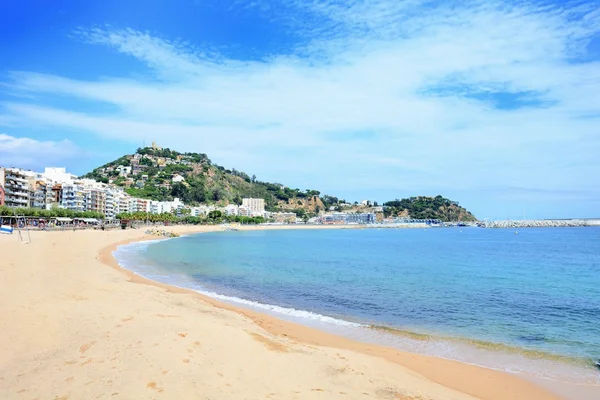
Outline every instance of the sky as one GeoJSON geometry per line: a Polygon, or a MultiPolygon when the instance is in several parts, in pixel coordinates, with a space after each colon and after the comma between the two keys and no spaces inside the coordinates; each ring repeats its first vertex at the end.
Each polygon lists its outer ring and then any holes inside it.
{"type": "Polygon", "coordinates": [[[369,199],[379,202],[418,195],[442,195],[457,201],[481,219],[600,217],[600,1],[390,0],[242,0],[55,1],[9,0],[0,3],[0,165],[40,170],[45,166],[64,166],[79,175],[154,141],[173,150],[206,153],[215,163],[256,175],[259,180],[281,183],[294,188],[319,190],[351,201],[369,199]]]}

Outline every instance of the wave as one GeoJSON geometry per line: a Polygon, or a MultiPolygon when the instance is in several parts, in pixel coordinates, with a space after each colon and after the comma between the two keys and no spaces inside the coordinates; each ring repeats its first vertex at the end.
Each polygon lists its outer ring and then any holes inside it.
{"type": "Polygon", "coordinates": [[[178,276],[161,274],[156,271],[151,271],[152,267],[148,266],[148,259],[141,263],[138,257],[140,253],[147,249],[149,245],[171,239],[173,238],[160,239],[140,242],[119,246],[113,255],[121,267],[150,279],[174,286],[186,289],[191,289],[203,295],[229,303],[239,304],[247,307],[260,310],[300,319],[341,326],[352,327],[368,327],[366,325],[328,316],[310,311],[274,305],[232,296],[230,296],[207,290],[194,281],[190,281],[188,276],[178,276]]]}
{"type": "Polygon", "coordinates": [[[368,325],[352,322],[308,311],[268,304],[236,297],[219,294],[215,292],[194,288],[194,290],[201,294],[223,301],[231,303],[241,304],[248,307],[267,311],[271,313],[275,313],[293,317],[342,326],[355,327],[367,327],[368,325]]]}

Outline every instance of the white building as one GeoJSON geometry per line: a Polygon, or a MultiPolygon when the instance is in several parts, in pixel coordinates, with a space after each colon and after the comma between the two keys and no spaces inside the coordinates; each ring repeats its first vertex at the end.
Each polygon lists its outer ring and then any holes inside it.
{"type": "Polygon", "coordinates": [[[238,209],[238,215],[241,216],[247,216],[247,217],[251,216],[251,212],[248,207],[244,206],[240,206],[238,209]]]}
{"type": "Polygon", "coordinates": [[[119,173],[119,176],[126,177],[131,174],[132,170],[132,167],[130,166],[126,166],[120,165],[116,167],[116,169],[119,173]]]}
{"type": "Polygon", "coordinates": [[[185,178],[183,176],[179,175],[175,175],[172,179],[172,182],[175,183],[180,183],[185,181],[185,178]]]}
{"type": "Polygon", "coordinates": [[[191,208],[191,216],[199,217],[208,215],[208,213],[217,209],[213,206],[202,205],[200,206],[191,208]]]}
{"type": "Polygon", "coordinates": [[[62,186],[62,195],[60,205],[63,208],[75,211],[85,211],[86,205],[86,197],[84,185],[79,182],[75,182],[64,184],[62,186]]]}
{"type": "Polygon", "coordinates": [[[227,205],[223,210],[227,216],[237,216],[238,214],[239,208],[237,205],[231,204],[229,205],[227,205]]]}
{"type": "Polygon", "coordinates": [[[250,216],[263,216],[265,212],[265,203],[264,199],[260,198],[244,198],[242,201],[242,206],[248,211],[250,216]]]}
{"type": "Polygon", "coordinates": [[[0,196],[0,205],[5,205],[9,207],[20,207],[25,208],[29,206],[29,201],[30,193],[29,186],[26,175],[19,170],[6,168],[0,168],[0,186],[4,194],[3,198],[0,196]]]}
{"type": "Polygon", "coordinates": [[[121,193],[117,193],[115,200],[115,205],[117,209],[115,210],[117,215],[123,213],[130,213],[131,211],[131,201],[133,198],[126,193],[124,192],[119,192],[121,193]]]}
{"type": "Polygon", "coordinates": [[[110,187],[105,190],[106,200],[106,207],[105,218],[110,220],[115,218],[119,207],[119,203],[120,191],[110,187]]]}
{"type": "Polygon", "coordinates": [[[76,175],[66,172],[66,168],[46,167],[44,173],[41,174],[43,178],[48,180],[53,183],[70,183],[77,179],[76,175]]]}

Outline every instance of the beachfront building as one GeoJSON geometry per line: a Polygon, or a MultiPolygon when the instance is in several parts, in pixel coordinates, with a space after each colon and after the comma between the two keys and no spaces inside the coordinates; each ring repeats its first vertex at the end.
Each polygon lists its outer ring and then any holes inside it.
{"type": "MultiPolygon", "coordinates": [[[[180,198],[176,198],[172,201],[147,201],[146,207],[149,213],[155,214],[170,213],[180,213],[185,207],[184,203],[180,201],[180,198]]],[[[192,213],[195,211],[192,209],[192,213]]]]}
{"type": "Polygon", "coordinates": [[[105,214],[105,218],[111,220],[115,218],[117,214],[119,202],[119,192],[121,191],[115,189],[111,187],[107,187],[105,191],[106,201],[105,214]]]}
{"type": "Polygon", "coordinates": [[[346,223],[346,216],[349,214],[343,213],[331,213],[333,214],[328,214],[321,216],[320,221],[320,223],[327,225],[341,225],[346,223]]]}
{"type": "Polygon", "coordinates": [[[30,184],[31,191],[30,194],[30,207],[34,208],[45,209],[49,209],[53,206],[57,204],[52,184],[44,180],[36,180],[30,184]]]}
{"type": "Polygon", "coordinates": [[[86,191],[87,199],[85,211],[93,211],[98,212],[104,214],[106,213],[106,195],[105,191],[101,188],[93,188],[86,191]]]}
{"type": "Polygon", "coordinates": [[[371,224],[376,222],[376,217],[374,213],[330,213],[332,214],[327,214],[320,217],[320,223],[327,225],[356,224],[371,224]]]}
{"type": "Polygon", "coordinates": [[[117,215],[123,213],[127,213],[131,212],[131,208],[132,200],[133,198],[126,193],[124,192],[119,192],[121,193],[117,193],[117,195],[114,201],[116,210],[115,211],[117,215]]]}
{"type": "Polygon", "coordinates": [[[371,224],[376,222],[376,218],[374,213],[358,213],[356,214],[347,214],[346,221],[346,223],[351,224],[371,224]]]}
{"type": "Polygon", "coordinates": [[[247,211],[249,216],[264,216],[265,212],[265,203],[264,199],[260,198],[243,198],[242,201],[242,206],[240,209],[240,211],[243,206],[247,211]]]}
{"type": "Polygon", "coordinates": [[[129,197],[129,212],[149,212],[150,210],[150,202],[149,200],[132,197],[129,197]]]}
{"type": "Polygon", "coordinates": [[[213,206],[202,205],[197,207],[192,207],[190,210],[190,215],[196,217],[204,216],[208,215],[208,213],[217,209],[213,206]]]}
{"type": "Polygon", "coordinates": [[[71,183],[77,179],[76,175],[66,172],[66,168],[46,167],[43,174],[41,174],[44,179],[52,183],[71,183]]]}
{"type": "Polygon", "coordinates": [[[251,216],[251,212],[249,208],[243,205],[238,208],[238,215],[240,216],[244,216],[248,217],[251,216]]]}
{"type": "Polygon", "coordinates": [[[30,192],[27,177],[23,172],[17,169],[4,168],[0,168],[0,185],[4,196],[3,205],[15,208],[20,207],[25,208],[29,206],[29,202],[30,192]]]}
{"type": "Polygon", "coordinates": [[[231,204],[224,207],[222,211],[228,216],[237,216],[239,211],[239,207],[237,205],[231,204]]]}
{"type": "Polygon", "coordinates": [[[62,196],[60,204],[61,207],[67,209],[75,211],[85,211],[86,202],[86,198],[87,198],[85,189],[82,183],[73,181],[73,183],[65,184],[62,185],[62,196]]]}

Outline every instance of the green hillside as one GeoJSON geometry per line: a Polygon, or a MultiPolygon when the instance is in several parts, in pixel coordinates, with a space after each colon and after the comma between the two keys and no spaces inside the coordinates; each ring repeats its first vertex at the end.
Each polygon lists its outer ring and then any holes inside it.
{"type": "Polygon", "coordinates": [[[213,164],[206,154],[190,153],[181,153],[168,149],[146,147],[138,149],[135,154],[124,156],[95,169],[82,177],[122,186],[131,196],[161,201],[167,201],[177,197],[187,204],[194,205],[203,203],[218,204],[241,203],[242,198],[246,197],[265,198],[266,208],[271,211],[300,208],[310,212],[317,212],[323,210],[325,206],[321,200],[320,191],[293,189],[277,183],[263,182],[243,172],[213,164]]]}
{"type": "Polygon", "coordinates": [[[415,219],[439,219],[443,221],[460,221],[469,222],[478,220],[471,213],[457,203],[438,195],[435,197],[429,197],[421,196],[398,200],[391,201],[384,203],[384,210],[385,216],[399,216],[404,217],[409,216],[415,219]]]}
{"type": "MultiPolygon", "coordinates": [[[[127,155],[95,169],[83,177],[123,187],[131,196],[161,201],[168,201],[177,197],[188,205],[209,204],[225,205],[230,204],[241,204],[243,197],[264,198],[267,211],[295,211],[299,216],[308,215],[315,215],[332,207],[337,211],[354,212],[374,211],[371,207],[356,205],[344,205],[345,201],[333,196],[322,195],[316,190],[307,190],[293,189],[281,184],[260,181],[255,177],[234,169],[227,169],[211,162],[205,153],[180,153],[176,151],[154,147],[138,148],[135,154],[127,155]]],[[[390,201],[384,204],[384,216],[409,216],[416,219],[439,219],[445,221],[476,221],[475,217],[457,203],[439,196],[435,197],[419,197],[390,201]]]]}

